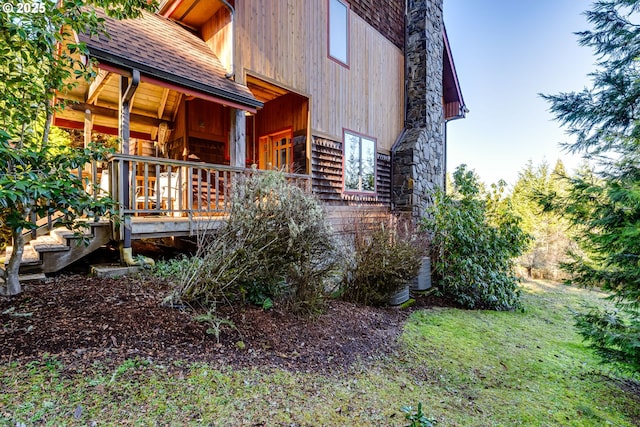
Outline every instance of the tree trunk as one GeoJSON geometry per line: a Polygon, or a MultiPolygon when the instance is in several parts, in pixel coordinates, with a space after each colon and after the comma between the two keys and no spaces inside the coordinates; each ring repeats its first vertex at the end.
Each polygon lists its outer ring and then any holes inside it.
{"type": "Polygon", "coordinates": [[[25,244],[21,231],[12,230],[13,244],[13,250],[7,266],[6,272],[5,283],[3,287],[0,287],[0,295],[8,296],[20,294],[22,290],[19,280],[19,271],[25,244]]]}

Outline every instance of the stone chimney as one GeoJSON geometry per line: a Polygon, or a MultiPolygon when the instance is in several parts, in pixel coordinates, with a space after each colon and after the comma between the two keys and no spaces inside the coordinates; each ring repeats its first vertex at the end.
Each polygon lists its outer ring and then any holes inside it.
{"type": "Polygon", "coordinates": [[[433,193],[436,187],[444,187],[445,177],[445,163],[443,93],[443,54],[444,50],[442,10],[443,0],[407,0],[405,62],[405,87],[407,98],[405,117],[405,131],[401,139],[393,148],[393,166],[392,189],[396,211],[409,213],[415,221],[423,216],[426,208],[433,202],[433,193]]]}

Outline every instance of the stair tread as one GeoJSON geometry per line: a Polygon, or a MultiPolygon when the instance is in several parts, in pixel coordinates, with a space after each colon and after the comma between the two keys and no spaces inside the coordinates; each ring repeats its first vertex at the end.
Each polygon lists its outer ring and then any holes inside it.
{"type": "Polygon", "coordinates": [[[62,241],[55,236],[46,235],[38,237],[35,241],[31,241],[29,245],[33,247],[36,251],[41,252],[48,251],[69,250],[69,248],[65,241],[62,241]]]}
{"type": "MultiPolygon", "coordinates": [[[[26,280],[43,280],[42,273],[57,271],[84,255],[76,255],[76,246],[73,242],[78,242],[78,238],[87,238],[90,245],[78,245],[79,254],[86,254],[86,250],[93,251],[96,243],[101,245],[105,235],[105,227],[111,227],[109,219],[101,219],[97,221],[91,220],[85,221],[87,227],[82,229],[82,234],[76,235],[73,230],[63,227],[56,227],[46,235],[40,235],[25,245],[21,261],[20,272],[27,277],[34,277],[26,280]]],[[[7,264],[13,249],[10,245],[5,251],[5,258],[3,264],[7,264]]]]}
{"type": "Polygon", "coordinates": [[[31,242],[31,246],[33,247],[36,252],[48,252],[63,251],[67,251],[71,249],[68,245],[60,243],[56,241],[57,242],[31,242]]]}
{"type": "Polygon", "coordinates": [[[81,237],[86,237],[90,238],[94,235],[90,233],[82,233],[77,235],[74,231],[67,229],[53,229],[50,234],[53,236],[57,236],[59,240],[63,240],[74,239],[81,237]]]}
{"type": "MultiPolygon", "coordinates": [[[[28,244],[29,245],[25,245],[24,250],[22,256],[21,265],[36,265],[41,264],[41,260],[38,253],[32,246],[28,244]]],[[[5,252],[6,256],[5,261],[5,266],[8,262],[13,250],[12,246],[7,246],[5,252]]]]}

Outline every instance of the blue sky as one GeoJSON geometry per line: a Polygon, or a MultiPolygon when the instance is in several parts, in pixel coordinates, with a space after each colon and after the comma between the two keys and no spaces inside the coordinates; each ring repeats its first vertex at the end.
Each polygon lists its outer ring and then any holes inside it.
{"type": "Polygon", "coordinates": [[[578,46],[576,32],[591,29],[582,12],[590,8],[591,0],[444,0],[444,18],[464,99],[470,111],[465,119],[448,123],[448,171],[452,172],[457,165],[464,163],[476,171],[484,182],[491,183],[503,179],[510,184],[515,183],[519,172],[530,159],[535,165],[545,160],[553,166],[558,158],[562,159],[569,172],[579,165],[581,158],[564,153],[557,144],[571,140],[548,111],[549,104],[539,97],[538,93],[555,94],[560,92],[579,91],[589,86],[589,73],[595,70],[595,57],[590,48],[578,46]]]}

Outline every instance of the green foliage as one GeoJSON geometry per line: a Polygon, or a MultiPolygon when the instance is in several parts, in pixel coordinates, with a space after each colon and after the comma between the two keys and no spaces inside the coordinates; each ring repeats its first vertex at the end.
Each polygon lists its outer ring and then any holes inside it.
{"type": "Polygon", "coordinates": [[[283,173],[275,171],[264,173],[255,173],[235,183],[235,191],[232,197],[230,215],[224,226],[208,237],[203,237],[199,243],[199,251],[192,264],[182,272],[173,298],[188,302],[196,301],[206,305],[212,305],[219,301],[237,301],[242,299],[268,308],[274,303],[278,303],[297,313],[314,313],[321,309],[324,302],[325,285],[336,269],[338,257],[338,246],[322,208],[316,198],[294,185],[287,182],[283,173]]]}
{"type": "Polygon", "coordinates": [[[19,232],[36,227],[31,221],[29,214],[36,214],[39,218],[60,211],[64,216],[63,223],[73,227],[73,219],[79,215],[86,214],[97,216],[106,214],[112,206],[112,201],[107,198],[96,199],[87,193],[85,187],[87,183],[78,174],[78,168],[89,162],[104,159],[108,151],[99,146],[93,145],[86,149],[79,150],[66,146],[58,146],[37,140],[23,141],[20,145],[12,144],[0,130],[0,205],[0,221],[12,230],[19,232]]]}
{"type": "Polygon", "coordinates": [[[354,235],[353,262],[347,266],[341,286],[342,299],[368,305],[379,306],[388,304],[390,297],[416,277],[418,273],[422,254],[416,241],[410,236],[403,236],[398,231],[396,226],[389,226],[381,225],[371,230],[356,230],[354,235]]]}
{"type": "Polygon", "coordinates": [[[178,277],[186,271],[194,261],[190,258],[182,254],[180,257],[163,260],[159,260],[151,269],[150,274],[155,277],[167,279],[172,279],[178,277]]]}
{"type": "Polygon", "coordinates": [[[579,93],[565,93],[543,96],[551,105],[551,110],[576,141],[565,146],[570,150],[581,154],[590,164],[569,181],[569,188],[566,197],[555,198],[553,193],[545,199],[547,208],[564,214],[576,229],[580,250],[572,252],[572,260],[564,265],[576,283],[586,286],[599,286],[610,292],[621,314],[616,315],[603,311],[593,311],[577,316],[579,330],[605,361],[628,363],[628,369],[639,373],[640,347],[640,334],[637,326],[640,321],[640,123],[637,119],[637,110],[640,97],[640,71],[637,65],[640,42],[640,32],[637,22],[640,3],[626,0],[596,2],[586,15],[594,30],[579,33],[581,44],[592,48],[598,56],[598,69],[592,75],[592,87],[579,93]]]}
{"type": "Polygon", "coordinates": [[[436,421],[427,417],[422,411],[422,404],[423,403],[419,402],[416,411],[410,406],[406,406],[401,409],[404,414],[405,412],[405,419],[411,423],[405,427],[433,427],[436,423],[436,421]]]}
{"type": "Polygon", "coordinates": [[[206,324],[207,326],[206,333],[214,336],[218,344],[220,341],[220,335],[223,329],[226,328],[236,329],[235,324],[229,318],[220,317],[215,314],[215,308],[211,308],[207,313],[196,316],[194,318],[195,321],[206,324]]]}
{"type": "Polygon", "coordinates": [[[549,166],[545,161],[535,167],[530,161],[520,172],[518,179],[511,193],[510,198],[514,211],[522,220],[521,225],[522,229],[534,238],[525,253],[518,260],[519,264],[525,269],[529,278],[542,278],[556,280],[561,279],[567,274],[563,274],[560,267],[563,262],[568,261],[567,252],[575,249],[576,245],[569,232],[569,222],[556,212],[544,211],[539,203],[540,198],[547,194],[563,195],[566,191],[566,173],[562,162],[558,161],[554,169],[550,170],[549,166]]]}
{"type": "Polygon", "coordinates": [[[640,343],[637,339],[640,335],[640,318],[637,311],[623,308],[619,310],[603,310],[596,308],[591,308],[588,312],[576,313],[576,326],[584,338],[589,341],[596,352],[603,360],[613,364],[624,370],[628,370],[632,372],[640,372],[640,360],[637,356],[640,352],[640,343]]]}
{"type": "Polygon", "coordinates": [[[155,7],[155,3],[144,0],[91,1],[65,0],[58,2],[45,1],[38,13],[0,12],[0,142],[0,222],[11,230],[14,250],[8,264],[5,285],[0,288],[0,294],[15,294],[21,291],[18,277],[19,259],[24,243],[21,237],[22,230],[33,228],[32,215],[44,216],[56,212],[63,212],[65,225],[72,225],[75,217],[86,214],[97,216],[105,214],[111,207],[110,199],[96,199],[88,196],[81,178],[75,174],[84,163],[104,158],[105,150],[100,150],[95,146],[88,149],[77,149],[57,143],[58,138],[50,126],[55,109],[64,108],[64,103],[56,103],[56,93],[68,91],[82,80],[89,81],[97,74],[92,62],[84,62],[89,53],[85,44],[76,41],[75,33],[105,36],[103,20],[97,16],[95,7],[105,8],[107,15],[122,18],[138,16],[144,8],[155,7]]]}
{"type": "Polygon", "coordinates": [[[531,237],[521,229],[519,217],[514,214],[508,199],[502,198],[504,184],[493,186],[490,192],[484,191],[476,175],[461,164],[453,174],[454,181],[453,194],[446,194],[440,190],[436,192],[434,206],[429,209],[422,225],[432,236],[432,263],[435,273],[435,280],[443,295],[453,299],[464,307],[478,309],[512,310],[520,307],[519,292],[517,286],[519,280],[515,273],[515,260],[526,248],[531,237]]]}

